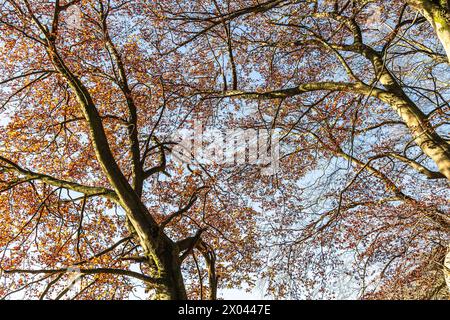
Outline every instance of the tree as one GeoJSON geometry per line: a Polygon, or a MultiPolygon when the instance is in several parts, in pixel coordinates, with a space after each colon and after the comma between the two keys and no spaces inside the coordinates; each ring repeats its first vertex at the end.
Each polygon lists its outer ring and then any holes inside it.
{"type": "Polygon", "coordinates": [[[450,9],[448,1],[444,0],[436,1],[429,0],[423,1],[418,0],[418,1],[413,0],[408,2],[411,6],[420,12],[430,23],[443,46],[448,58],[450,57],[450,40],[449,11],[450,9]]]}
{"type": "MultiPolygon", "coordinates": [[[[430,34],[430,27],[406,2],[360,1],[307,1],[298,3],[284,2],[267,12],[228,22],[225,34],[213,35],[203,43],[197,38],[218,25],[211,17],[202,19],[188,14],[182,19],[166,19],[167,29],[173,31],[181,46],[196,40],[189,50],[200,53],[211,46],[218,65],[206,87],[192,89],[192,94],[199,92],[210,99],[218,97],[257,103],[259,119],[244,119],[243,125],[249,126],[249,121],[260,121],[252,125],[280,129],[285,143],[291,146],[284,159],[285,176],[279,172],[277,189],[283,196],[272,192],[273,202],[268,208],[277,212],[278,225],[269,238],[279,239],[262,247],[280,248],[274,264],[265,274],[273,282],[268,286],[281,295],[302,296],[301,287],[310,280],[312,271],[323,288],[327,283],[324,273],[331,273],[328,278],[332,280],[336,261],[334,252],[361,251],[356,260],[364,262],[361,268],[362,295],[375,288],[364,283],[374,268],[382,278],[378,283],[389,282],[381,291],[385,296],[412,297],[404,292],[419,292],[413,282],[420,281],[423,287],[420,297],[433,297],[442,292],[442,268],[448,241],[448,189],[449,151],[448,147],[446,87],[442,72],[448,59],[437,49],[439,42],[427,43],[423,35],[430,34]],[[298,188],[299,177],[313,176],[314,184],[309,179],[303,188],[298,188]],[[212,93],[209,85],[217,79],[222,78],[218,89],[212,93]],[[311,265],[303,273],[287,265],[311,265]],[[434,276],[432,282],[424,264],[431,263],[434,276]],[[305,200],[305,190],[313,187],[316,191],[305,200]],[[426,229],[417,229],[417,224],[426,229]]],[[[177,9],[187,12],[201,12],[202,4],[197,7],[177,9]]],[[[225,5],[216,11],[223,14],[227,9],[225,5]]]]}
{"type": "Polygon", "coordinates": [[[347,294],[334,282],[348,272],[359,298],[445,298],[445,257],[449,243],[448,184],[450,177],[450,147],[448,142],[447,59],[441,48],[448,51],[445,26],[434,12],[448,7],[435,1],[166,1],[159,3],[116,1],[3,1],[0,28],[3,114],[8,114],[2,127],[0,150],[2,279],[1,294],[5,296],[24,291],[31,296],[61,298],[70,296],[66,280],[75,272],[83,285],[74,298],[124,298],[143,283],[154,299],[217,298],[217,289],[228,286],[255,285],[255,278],[265,279],[268,294],[280,297],[333,297],[335,293],[347,294]],[[219,122],[221,129],[237,128],[275,132],[282,147],[279,170],[266,177],[257,165],[215,163],[179,164],[173,152],[178,144],[171,134],[191,125],[200,120],[205,128],[219,122]],[[429,39],[430,30],[437,36],[429,39]]]}
{"type": "MultiPolygon", "coordinates": [[[[94,275],[80,297],[97,297],[100,288],[103,297],[121,297],[137,284],[122,281],[122,276],[135,278],[145,283],[157,299],[183,299],[187,297],[180,265],[196,246],[202,254],[209,271],[211,297],[215,298],[216,284],[214,251],[200,237],[205,229],[198,224],[228,227],[222,234],[232,241],[247,237],[244,233],[234,234],[233,224],[239,221],[239,212],[235,213],[236,222],[227,217],[214,221],[214,205],[207,202],[214,193],[212,178],[204,178],[194,171],[185,173],[182,168],[167,163],[165,155],[171,145],[158,140],[159,130],[169,130],[174,112],[182,116],[176,92],[172,90],[167,74],[170,70],[160,71],[151,54],[151,42],[141,44],[134,42],[133,29],[122,32],[120,18],[123,13],[133,22],[133,14],[138,15],[139,3],[134,6],[125,2],[116,3],[97,1],[90,3],[73,2],[4,1],[1,20],[3,50],[2,57],[4,112],[11,111],[2,130],[2,223],[3,275],[15,283],[17,274],[24,275],[13,287],[20,291],[22,285],[45,284],[38,296],[44,298],[53,290],[59,290],[58,299],[65,295],[64,282],[66,271],[73,267],[83,276],[94,275]],[[82,6],[82,26],[69,24],[73,20],[66,13],[72,6],[82,6]],[[187,210],[195,211],[198,217],[192,222],[183,222],[182,228],[174,227],[187,210]],[[130,270],[130,262],[139,264],[143,273],[130,270]],[[209,210],[207,222],[201,213],[205,207],[209,210]],[[29,276],[38,275],[42,278],[32,280],[29,276]],[[194,208],[200,197],[203,204],[194,208]]],[[[30,287],[29,295],[37,294],[37,287],[30,287]]]]}

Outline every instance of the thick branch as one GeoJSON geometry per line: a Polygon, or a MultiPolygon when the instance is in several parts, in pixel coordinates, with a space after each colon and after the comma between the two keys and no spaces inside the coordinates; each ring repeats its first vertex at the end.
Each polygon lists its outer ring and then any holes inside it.
{"type": "Polygon", "coordinates": [[[135,278],[145,282],[152,283],[159,283],[159,279],[157,279],[133,271],[120,269],[108,268],[81,269],[74,270],[67,268],[60,269],[46,269],[28,270],[24,269],[2,270],[6,274],[22,273],[29,274],[59,274],[64,273],[70,271],[75,271],[85,275],[96,274],[108,274],[121,275],[135,278]]]}
{"type": "Polygon", "coordinates": [[[106,188],[100,187],[94,187],[82,185],[81,184],[60,179],[47,175],[38,173],[24,169],[15,163],[5,158],[0,156],[0,161],[4,162],[8,166],[3,166],[4,170],[12,171],[21,174],[28,181],[34,180],[38,180],[51,186],[58,187],[77,192],[82,193],[89,196],[101,196],[117,202],[118,198],[114,191],[106,188]]]}

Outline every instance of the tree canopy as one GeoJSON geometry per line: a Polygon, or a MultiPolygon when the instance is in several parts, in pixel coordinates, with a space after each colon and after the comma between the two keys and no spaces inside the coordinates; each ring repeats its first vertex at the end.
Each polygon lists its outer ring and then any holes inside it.
{"type": "Polygon", "coordinates": [[[44,299],[126,299],[136,297],[154,299],[217,299],[224,288],[261,288],[269,298],[448,299],[450,286],[449,213],[450,152],[449,115],[450,8],[447,1],[429,0],[198,0],[194,1],[60,0],[0,0],[0,298],[22,297],[44,299]]]}

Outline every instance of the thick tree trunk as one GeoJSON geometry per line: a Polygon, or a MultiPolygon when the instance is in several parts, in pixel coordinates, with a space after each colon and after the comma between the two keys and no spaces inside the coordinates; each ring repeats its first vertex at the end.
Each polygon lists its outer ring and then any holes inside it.
{"type": "Polygon", "coordinates": [[[448,143],[438,135],[432,127],[428,123],[426,117],[421,110],[417,108],[413,102],[408,97],[399,97],[394,94],[386,94],[381,97],[381,99],[390,104],[403,120],[410,130],[416,143],[428,157],[432,159],[437,165],[439,171],[450,181],[450,148],[448,143]]]}
{"type": "Polygon", "coordinates": [[[163,233],[157,241],[159,245],[156,249],[156,257],[148,257],[154,261],[158,262],[157,270],[160,283],[155,286],[155,295],[153,298],[157,300],[186,300],[187,298],[185,287],[181,270],[181,262],[179,256],[179,251],[177,245],[165,235],[163,233]]]}
{"type": "Polygon", "coordinates": [[[165,299],[178,300],[187,298],[182,275],[178,247],[161,229],[142,202],[139,195],[132,187],[118,165],[110,148],[100,115],[88,90],[81,82],[68,68],[58,53],[53,43],[49,41],[48,54],[54,66],[66,80],[69,85],[76,95],[81,110],[89,126],[89,130],[96,156],[104,173],[117,194],[120,204],[125,211],[128,219],[132,226],[139,242],[149,260],[149,264],[155,267],[155,276],[156,282],[154,286],[156,292],[155,299],[165,299]]]}
{"type": "Polygon", "coordinates": [[[158,281],[148,286],[155,291],[152,298],[156,300],[186,300],[187,298],[181,267],[180,254],[177,244],[170,239],[160,228],[152,228],[152,221],[142,221],[136,218],[144,217],[150,215],[144,207],[144,211],[128,213],[127,215],[137,236],[137,239],[143,249],[148,260],[148,264],[154,268],[153,277],[158,281]]]}
{"type": "Polygon", "coordinates": [[[429,0],[408,0],[408,3],[423,15],[433,27],[436,33],[446,52],[449,61],[450,63],[450,14],[448,5],[446,0],[435,1],[429,0]]]}
{"type": "Polygon", "coordinates": [[[429,123],[429,120],[422,110],[407,96],[396,80],[385,66],[382,58],[379,53],[368,47],[363,46],[363,53],[372,63],[380,82],[387,90],[387,92],[380,92],[370,89],[371,94],[388,104],[395,110],[410,130],[416,143],[426,155],[434,161],[437,166],[439,171],[450,181],[450,146],[434,129],[429,123]]]}

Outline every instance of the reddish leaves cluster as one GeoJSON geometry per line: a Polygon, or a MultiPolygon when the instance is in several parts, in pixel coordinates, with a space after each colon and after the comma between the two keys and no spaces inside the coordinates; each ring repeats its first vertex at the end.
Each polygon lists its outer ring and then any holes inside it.
{"type": "Polygon", "coordinates": [[[63,0],[59,1],[3,0],[0,24],[0,296],[7,297],[97,299],[120,299],[137,297],[215,299],[222,288],[261,285],[270,296],[286,298],[327,297],[398,298],[443,298],[447,295],[442,269],[449,240],[448,182],[450,171],[450,148],[448,142],[448,93],[446,73],[449,64],[434,29],[409,1],[294,1],[212,0],[184,1],[63,0]],[[200,122],[205,130],[256,129],[275,133],[281,142],[280,169],[272,176],[262,174],[262,167],[255,164],[181,163],[171,152],[178,141],[173,136],[200,122]]]}

